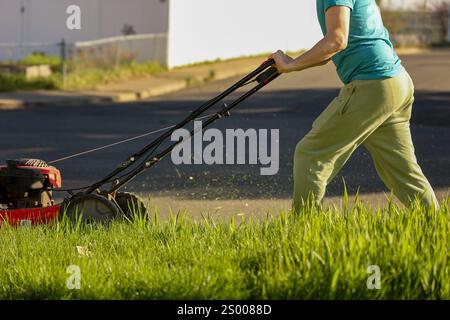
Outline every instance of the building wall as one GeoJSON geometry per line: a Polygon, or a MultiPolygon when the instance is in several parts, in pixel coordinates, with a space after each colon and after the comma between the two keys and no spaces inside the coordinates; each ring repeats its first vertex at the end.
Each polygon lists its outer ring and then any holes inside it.
{"type": "Polygon", "coordinates": [[[169,19],[169,53],[168,62],[170,67],[208,60],[223,59],[274,51],[278,49],[289,50],[297,50],[310,47],[321,38],[321,34],[316,16],[315,1],[283,0],[188,0],[170,0],[169,19]],[[282,15],[278,12],[280,7],[287,8],[282,15]]]}
{"type": "MultiPolygon", "coordinates": [[[[168,61],[169,67],[204,61],[270,52],[280,48],[284,50],[297,50],[310,47],[322,36],[316,18],[315,1],[276,0],[126,0],[0,0],[0,43],[56,43],[64,39],[69,43],[120,35],[124,24],[133,25],[137,33],[169,33],[168,61]],[[67,16],[66,9],[71,4],[79,5],[81,8],[82,30],[67,30],[66,25],[67,16]],[[281,6],[290,9],[281,16],[277,14],[277,9],[281,6]],[[20,12],[23,5],[24,13],[20,12]]],[[[59,46],[51,46],[11,49],[0,46],[0,60],[18,59],[34,51],[39,51],[59,55],[59,46]]]]}
{"type": "Polygon", "coordinates": [[[0,43],[43,42],[57,42],[64,38],[69,42],[88,40],[120,35],[124,24],[133,25],[136,33],[166,33],[168,26],[168,0],[46,0],[0,0],[0,43]],[[79,5],[81,8],[82,30],[67,30],[66,25],[67,16],[66,9],[71,4],[79,5]],[[22,4],[26,11],[21,13],[22,4]]]}

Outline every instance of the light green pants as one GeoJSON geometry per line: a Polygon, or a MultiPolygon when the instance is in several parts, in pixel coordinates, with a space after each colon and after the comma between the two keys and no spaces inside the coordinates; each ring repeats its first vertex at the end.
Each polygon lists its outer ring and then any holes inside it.
{"type": "Polygon", "coordinates": [[[314,122],[311,130],[298,144],[295,151],[294,168],[294,210],[299,210],[313,193],[316,202],[320,205],[325,193],[326,185],[332,180],[353,153],[360,145],[364,145],[370,153],[380,178],[402,203],[409,205],[414,198],[419,197],[428,207],[438,207],[438,203],[432,188],[423,173],[417,162],[411,137],[409,124],[414,98],[414,87],[411,79],[406,71],[394,78],[371,80],[355,80],[341,89],[340,93],[314,122]]]}

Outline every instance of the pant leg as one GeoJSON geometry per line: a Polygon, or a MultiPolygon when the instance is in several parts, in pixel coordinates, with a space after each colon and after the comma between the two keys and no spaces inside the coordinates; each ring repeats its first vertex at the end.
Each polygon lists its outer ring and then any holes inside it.
{"type": "Polygon", "coordinates": [[[299,212],[313,194],[316,204],[320,204],[324,196],[327,185],[339,171],[359,145],[384,122],[388,119],[397,107],[393,92],[393,82],[402,80],[393,79],[355,81],[344,87],[337,98],[333,100],[321,115],[314,121],[311,131],[296,145],[294,160],[294,183],[293,210],[299,212]]]}
{"type": "Polygon", "coordinates": [[[404,108],[396,112],[381,126],[371,135],[365,140],[364,145],[368,150],[372,157],[378,174],[384,183],[396,196],[403,204],[408,205],[417,197],[428,207],[433,208],[439,208],[438,201],[430,184],[424,175],[417,161],[411,136],[409,123],[411,114],[413,99],[411,99],[410,103],[404,108]]]}

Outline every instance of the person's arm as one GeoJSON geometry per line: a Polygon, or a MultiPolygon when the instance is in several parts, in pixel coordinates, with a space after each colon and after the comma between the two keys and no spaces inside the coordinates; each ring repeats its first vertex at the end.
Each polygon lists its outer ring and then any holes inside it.
{"type": "Polygon", "coordinates": [[[299,71],[328,63],[334,55],[346,49],[349,35],[350,20],[351,8],[344,6],[332,6],[326,12],[326,22],[327,32],[323,39],[318,42],[314,47],[300,56],[294,59],[285,54],[280,50],[268,57],[274,59],[278,70],[281,73],[286,73],[294,71],[299,71]]]}

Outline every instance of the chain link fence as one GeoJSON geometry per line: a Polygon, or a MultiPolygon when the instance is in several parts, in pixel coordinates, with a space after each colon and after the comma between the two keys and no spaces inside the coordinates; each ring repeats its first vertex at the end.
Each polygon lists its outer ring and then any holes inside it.
{"type": "Polygon", "coordinates": [[[5,63],[10,63],[19,60],[23,59],[28,56],[34,53],[45,53],[45,55],[56,56],[61,56],[61,43],[0,43],[0,62],[5,63]]]}
{"type": "Polygon", "coordinates": [[[146,62],[150,61],[157,62],[163,65],[167,64],[167,34],[162,33],[160,34],[147,34],[120,36],[107,38],[91,41],[84,41],[69,43],[64,40],[52,43],[0,43],[0,61],[5,62],[11,62],[23,59],[29,55],[35,53],[40,53],[52,56],[58,56],[62,59],[67,59],[78,60],[82,58],[87,60],[91,59],[97,61],[104,60],[107,65],[113,66],[118,62],[125,59],[132,59],[137,62],[146,62]]]}
{"type": "Polygon", "coordinates": [[[446,13],[439,12],[417,11],[412,12],[406,11],[383,11],[383,19],[385,24],[390,31],[391,39],[395,46],[407,47],[408,46],[426,46],[439,45],[446,42],[448,29],[447,25],[448,17],[446,13]]]}
{"type": "Polygon", "coordinates": [[[381,9],[384,22],[390,32],[393,43],[397,46],[425,46],[444,45],[450,41],[450,0],[434,0],[412,1],[394,1],[384,0],[378,2],[382,4],[381,9]]]}
{"type": "Polygon", "coordinates": [[[150,61],[159,63],[162,65],[167,65],[167,34],[147,34],[120,36],[90,41],[77,42],[67,45],[67,58],[74,60],[83,60],[87,62],[92,61],[103,66],[116,66],[122,61],[135,61],[141,63],[150,61]]]}
{"type": "Polygon", "coordinates": [[[158,34],[139,34],[119,36],[89,41],[84,41],[69,43],[64,40],[54,43],[0,43],[0,73],[25,73],[23,64],[33,64],[33,60],[30,56],[35,55],[56,58],[56,62],[51,65],[54,73],[61,73],[63,84],[67,75],[71,73],[80,73],[86,70],[107,70],[116,68],[123,65],[128,65],[133,62],[140,63],[157,63],[163,66],[167,65],[167,34],[162,33],[158,34]],[[17,64],[18,60],[22,63],[17,64]]]}

